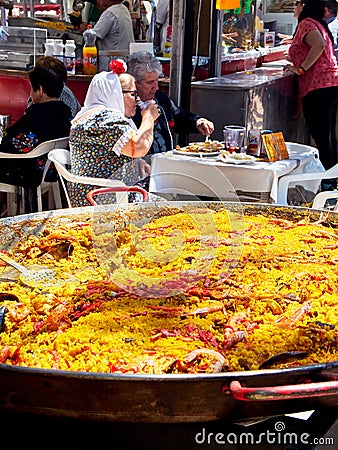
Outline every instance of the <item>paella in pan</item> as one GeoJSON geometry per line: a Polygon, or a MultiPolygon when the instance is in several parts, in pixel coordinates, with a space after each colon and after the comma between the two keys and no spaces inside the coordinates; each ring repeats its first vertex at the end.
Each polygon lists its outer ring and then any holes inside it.
{"type": "Polygon", "coordinates": [[[0,262],[0,363],[24,367],[124,374],[190,374],[256,370],[266,368],[286,368],[337,360],[338,258],[338,231],[334,223],[304,215],[287,218],[272,214],[248,213],[221,207],[216,210],[203,207],[186,210],[164,208],[165,212],[117,225],[117,220],[102,220],[100,215],[93,216],[92,220],[84,220],[80,217],[50,225],[47,220],[40,231],[11,247],[3,244],[2,251],[27,268],[52,268],[55,274],[53,282],[28,285],[16,270],[4,262],[0,262]]]}

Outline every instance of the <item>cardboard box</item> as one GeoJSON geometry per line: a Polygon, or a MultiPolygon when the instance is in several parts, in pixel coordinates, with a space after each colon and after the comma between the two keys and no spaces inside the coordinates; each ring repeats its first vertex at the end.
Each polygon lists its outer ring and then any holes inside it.
{"type": "Polygon", "coordinates": [[[275,45],[275,33],[274,31],[270,31],[268,32],[264,32],[264,47],[274,47],[275,45]]]}
{"type": "Polygon", "coordinates": [[[282,132],[277,132],[275,133],[263,134],[262,139],[263,153],[265,152],[269,161],[271,162],[290,158],[286,145],[284,137],[282,132]]]}

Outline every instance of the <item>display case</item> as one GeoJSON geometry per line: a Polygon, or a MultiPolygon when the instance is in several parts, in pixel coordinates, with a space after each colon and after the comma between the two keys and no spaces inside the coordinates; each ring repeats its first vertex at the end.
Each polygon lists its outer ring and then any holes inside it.
{"type": "Polygon", "coordinates": [[[262,5],[263,9],[263,13],[272,13],[293,14],[295,4],[295,0],[263,0],[263,4],[262,5]]]}
{"type": "Polygon", "coordinates": [[[277,33],[281,33],[285,34],[292,35],[295,29],[297,22],[293,14],[295,4],[294,0],[263,0],[262,7],[262,20],[266,23],[276,22],[276,29],[277,33]]]}
{"type": "Polygon", "coordinates": [[[286,0],[263,0],[263,4],[259,0],[245,1],[245,5],[244,10],[241,9],[224,11],[221,21],[220,27],[222,31],[222,49],[221,54],[250,50],[252,48],[263,48],[269,46],[275,47],[279,42],[278,33],[292,35],[298,23],[294,17],[294,1],[286,0]],[[276,34],[272,34],[270,46],[265,41],[267,31],[276,34]]]}
{"type": "Polygon", "coordinates": [[[47,30],[38,28],[16,27],[2,27],[1,31],[0,46],[0,69],[11,69],[28,70],[34,66],[36,58],[44,54],[47,35],[47,30]]]}
{"type": "MultiPolygon", "coordinates": [[[[243,71],[192,83],[191,98],[191,110],[203,117],[206,117],[214,123],[215,130],[211,138],[223,141],[223,125],[235,124],[245,126],[247,130],[254,129],[262,130],[267,129],[275,131],[282,131],[286,141],[310,144],[309,134],[302,115],[298,110],[296,81],[293,75],[285,73],[281,68],[261,68],[255,70],[255,74],[249,75],[243,71]]],[[[190,135],[191,143],[199,139],[198,135],[190,135]]]]}

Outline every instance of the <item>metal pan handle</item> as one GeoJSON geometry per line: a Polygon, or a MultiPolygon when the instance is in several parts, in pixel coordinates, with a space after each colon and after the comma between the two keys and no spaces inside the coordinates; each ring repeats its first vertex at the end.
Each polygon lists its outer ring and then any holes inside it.
{"type": "Polygon", "coordinates": [[[263,401],[282,400],[303,398],[327,396],[334,395],[338,395],[338,381],[332,381],[312,383],[308,383],[296,385],[277,386],[267,387],[260,387],[250,388],[244,387],[237,381],[232,381],[230,384],[230,389],[228,386],[224,386],[222,390],[224,394],[230,392],[235,399],[242,401],[263,401]]]}
{"type": "Polygon", "coordinates": [[[108,193],[119,192],[137,192],[142,194],[144,202],[148,202],[149,196],[148,197],[148,192],[144,189],[138,186],[117,186],[115,187],[111,187],[94,189],[87,193],[87,198],[91,205],[96,206],[97,204],[93,197],[97,195],[108,193]]]}

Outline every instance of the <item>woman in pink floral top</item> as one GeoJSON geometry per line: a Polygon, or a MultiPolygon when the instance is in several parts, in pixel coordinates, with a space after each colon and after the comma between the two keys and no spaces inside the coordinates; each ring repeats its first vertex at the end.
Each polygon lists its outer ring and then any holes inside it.
{"type": "MultiPolygon", "coordinates": [[[[293,64],[287,65],[285,69],[294,73],[298,76],[300,94],[302,98],[303,113],[311,135],[317,146],[322,164],[328,169],[335,165],[338,161],[336,136],[335,132],[338,97],[338,68],[334,54],[333,39],[324,17],[324,0],[297,0],[295,8],[299,8],[298,25],[289,50],[289,58],[293,64]]],[[[321,187],[325,189],[336,188],[334,180],[330,185],[321,187]]]]}

